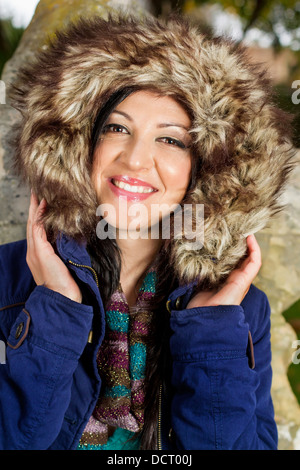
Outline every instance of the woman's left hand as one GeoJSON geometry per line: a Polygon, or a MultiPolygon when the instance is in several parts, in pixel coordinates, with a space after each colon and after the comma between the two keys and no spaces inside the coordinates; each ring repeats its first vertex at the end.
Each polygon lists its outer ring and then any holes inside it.
{"type": "Polygon", "coordinates": [[[254,235],[252,234],[247,237],[248,255],[243,262],[240,267],[233,270],[219,290],[214,290],[199,292],[191,299],[186,308],[191,308],[207,306],[230,305],[239,305],[242,301],[247,293],[261,266],[261,251],[254,235]]]}

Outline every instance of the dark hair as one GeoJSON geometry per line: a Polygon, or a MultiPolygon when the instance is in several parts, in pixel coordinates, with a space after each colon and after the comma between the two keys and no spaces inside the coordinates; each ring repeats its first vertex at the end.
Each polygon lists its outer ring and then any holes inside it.
{"type": "Polygon", "coordinates": [[[133,87],[127,87],[119,90],[110,96],[110,97],[104,105],[99,111],[93,126],[92,134],[91,139],[91,149],[90,154],[91,158],[92,158],[100,136],[106,121],[112,112],[118,105],[120,103],[137,89],[133,87]]]}
{"type": "MultiPolygon", "coordinates": [[[[150,326],[150,332],[147,339],[147,353],[145,383],[145,397],[144,426],[138,437],[140,437],[140,449],[145,450],[157,449],[157,431],[159,407],[159,390],[163,383],[171,387],[171,376],[169,344],[170,332],[169,320],[170,315],[166,308],[166,301],[169,293],[177,284],[174,272],[169,262],[169,243],[164,243],[154,261],[157,267],[157,282],[155,295],[148,307],[152,314],[152,318],[150,326]]],[[[98,274],[101,288],[101,293],[105,306],[114,292],[118,288],[121,268],[121,255],[116,241],[108,238],[100,241],[94,233],[90,239],[87,247],[92,261],[92,265],[98,274]]],[[[93,127],[90,153],[92,158],[104,126],[109,116],[116,107],[120,103],[132,93],[141,89],[136,87],[128,87],[118,91],[111,96],[99,112],[93,127]]],[[[198,165],[191,165],[193,167],[189,189],[193,187],[197,178],[198,165]]]]}

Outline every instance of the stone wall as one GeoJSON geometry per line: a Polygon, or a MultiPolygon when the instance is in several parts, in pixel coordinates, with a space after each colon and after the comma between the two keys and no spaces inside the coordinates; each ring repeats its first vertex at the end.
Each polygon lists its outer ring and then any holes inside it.
{"type": "MultiPolygon", "coordinates": [[[[272,310],[273,387],[272,391],[279,434],[279,449],[292,450],[300,450],[300,408],[287,380],[287,370],[292,358],[293,349],[292,344],[296,337],[295,332],[284,320],[282,312],[300,298],[300,166],[296,169],[284,195],[287,210],[271,222],[269,226],[258,234],[257,238],[262,250],[263,264],[255,284],[266,292],[269,298],[272,310]]],[[[47,36],[51,36],[56,28],[62,27],[71,19],[81,14],[98,13],[105,16],[108,8],[115,8],[116,2],[101,0],[41,0],[31,23],[24,34],[20,45],[13,58],[7,63],[2,76],[3,82],[7,85],[13,80],[16,70],[39,48],[47,48],[47,36]]],[[[19,117],[18,112],[3,101],[3,91],[0,107],[0,244],[21,239],[26,236],[26,224],[29,201],[29,190],[12,174],[11,159],[7,138],[10,128],[19,117]]],[[[129,0],[117,3],[135,8],[147,9],[146,2],[137,2],[129,0]]]]}
{"type": "MultiPolygon", "coordinates": [[[[272,308],[272,327],[271,332],[272,336],[273,370],[273,387],[272,391],[280,440],[280,449],[300,450],[300,411],[298,403],[290,387],[287,377],[287,370],[292,360],[292,356],[296,349],[292,345],[297,338],[293,329],[285,320],[281,313],[300,299],[300,166],[299,164],[293,173],[289,184],[283,196],[283,200],[286,205],[286,210],[273,220],[268,227],[259,233],[257,238],[262,250],[263,263],[255,284],[267,293],[272,308]]],[[[300,163],[300,152],[297,160],[300,163]]]]}

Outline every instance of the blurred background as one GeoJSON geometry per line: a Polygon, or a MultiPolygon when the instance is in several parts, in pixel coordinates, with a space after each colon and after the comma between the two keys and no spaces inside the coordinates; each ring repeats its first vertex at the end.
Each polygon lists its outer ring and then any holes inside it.
{"type": "MultiPolygon", "coordinates": [[[[294,142],[296,147],[300,148],[300,0],[225,0],[221,1],[181,0],[145,0],[145,5],[155,16],[167,16],[174,10],[190,17],[204,32],[214,35],[226,35],[238,42],[241,41],[249,45],[253,61],[263,63],[273,81],[275,95],[275,99],[280,107],[294,115],[294,142]]],[[[34,14],[38,0],[0,0],[0,78],[5,63],[11,58],[34,14]]],[[[283,313],[285,319],[294,329],[300,341],[300,299],[283,313]]],[[[294,393],[300,404],[300,365],[290,364],[288,371],[288,377],[294,393]]],[[[52,8],[63,9],[68,0],[49,1],[43,2],[52,8]]]]}

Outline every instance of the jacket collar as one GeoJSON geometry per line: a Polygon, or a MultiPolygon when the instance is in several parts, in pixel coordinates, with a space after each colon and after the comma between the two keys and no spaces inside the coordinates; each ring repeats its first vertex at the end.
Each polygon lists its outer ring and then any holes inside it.
{"type": "MultiPolygon", "coordinates": [[[[63,233],[60,233],[56,241],[57,250],[62,259],[67,263],[72,262],[84,267],[91,267],[91,260],[86,248],[86,242],[79,243],[63,233]]],[[[167,308],[170,311],[185,308],[197,284],[197,279],[192,282],[178,286],[173,292],[168,295],[167,308]]],[[[89,270],[88,273],[90,275],[89,270]]]]}
{"type": "Polygon", "coordinates": [[[71,261],[81,265],[83,265],[91,267],[91,260],[89,255],[86,249],[86,242],[79,243],[70,237],[61,232],[56,239],[56,246],[59,254],[64,261],[67,262],[71,261]]]}

